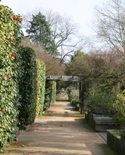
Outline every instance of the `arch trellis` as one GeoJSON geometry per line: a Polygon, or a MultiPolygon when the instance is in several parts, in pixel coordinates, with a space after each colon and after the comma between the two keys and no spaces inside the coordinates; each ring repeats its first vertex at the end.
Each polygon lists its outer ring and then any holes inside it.
{"type": "Polygon", "coordinates": [[[79,82],[79,101],[80,101],[79,105],[79,109],[80,113],[83,113],[84,109],[84,81],[83,83],[84,78],[80,78],[79,76],[47,76],[46,79],[48,81],[64,81],[75,82],[79,82]]]}

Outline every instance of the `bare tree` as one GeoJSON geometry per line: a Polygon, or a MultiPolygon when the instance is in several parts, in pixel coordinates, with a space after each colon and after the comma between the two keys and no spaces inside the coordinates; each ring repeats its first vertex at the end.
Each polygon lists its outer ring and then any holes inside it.
{"type": "Polygon", "coordinates": [[[88,38],[82,35],[79,35],[78,30],[78,25],[73,22],[72,18],[68,17],[62,16],[60,14],[52,12],[53,11],[48,11],[47,13],[46,11],[46,16],[48,21],[49,21],[51,28],[51,29],[53,33],[53,38],[57,47],[57,48],[60,53],[60,65],[62,64],[65,58],[70,56],[73,55],[74,51],[78,50],[82,50],[86,46],[89,41],[86,39],[88,38]]]}
{"type": "Polygon", "coordinates": [[[119,49],[117,50],[124,51],[125,53],[125,4],[124,0],[108,0],[110,1],[102,6],[104,7],[95,7],[95,18],[94,23],[96,27],[96,29],[95,30],[97,34],[97,38],[101,39],[101,43],[102,41],[109,45],[109,47],[119,49]]]}
{"type": "MultiPolygon", "coordinates": [[[[46,11],[46,12],[42,10],[43,14],[46,16],[46,20],[49,22],[51,30],[53,35],[53,39],[56,45],[58,52],[58,56],[57,56],[60,60],[60,66],[66,59],[66,57],[73,55],[74,51],[78,50],[82,50],[88,43],[89,42],[86,37],[83,36],[78,34],[78,25],[74,23],[72,19],[68,17],[62,16],[60,14],[52,12],[53,11],[46,11]]],[[[32,19],[32,15],[30,14],[28,15],[23,15],[24,21],[23,19],[22,27],[26,29],[26,28],[30,26],[28,21],[32,19]]],[[[37,11],[33,13],[31,14],[35,14],[39,11],[37,10],[37,11]]]]}

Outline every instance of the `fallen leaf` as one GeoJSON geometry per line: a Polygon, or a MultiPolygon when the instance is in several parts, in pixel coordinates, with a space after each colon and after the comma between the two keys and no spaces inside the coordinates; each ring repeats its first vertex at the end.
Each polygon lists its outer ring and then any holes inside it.
{"type": "Polygon", "coordinates": [[[13,146],[16,148],[18,146],[13,146]]]}

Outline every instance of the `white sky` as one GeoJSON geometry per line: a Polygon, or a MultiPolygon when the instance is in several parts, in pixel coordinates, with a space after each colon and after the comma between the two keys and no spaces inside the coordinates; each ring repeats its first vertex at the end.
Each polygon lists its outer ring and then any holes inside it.
{"type": "Polygon", "coordinates": [[[102,5],[105,0],[2,0],[0,3],[0,4],[9,6],[13,11],[16,14],[26,14],[29,12],[35,11],[38,7],[39,10],[41,8],[45,10],[52,10],[53,12],[57,12],[61,14],[62,15],[67,15],[73,19],[74,23],[76,23],[79,25],[79,29],[80,33],[84,35],[90,36],[92,35],[92,31],[91,26],[92,28],[91,21],[93,16],[94,8],[95,5],[102,5]]]}

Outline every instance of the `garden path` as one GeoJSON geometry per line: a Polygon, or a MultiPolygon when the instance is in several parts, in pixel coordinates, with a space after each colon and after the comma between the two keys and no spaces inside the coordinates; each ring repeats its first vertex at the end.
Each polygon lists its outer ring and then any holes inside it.
{"type": "Polygon", "coordinates": [[[36,119],[34,124],[29,126],[25,132],[20,135],[17,139],[17,142],[12,143],[9,148],[5,149],[5,155],[108,155],[104,151],[101,145],[105,145],[104,143],[97,135],[94,131],[85,128],[84,125],[81,115],[73,109],[69,102],[56,102],[45,112],[43,116],[36,119]]]}

